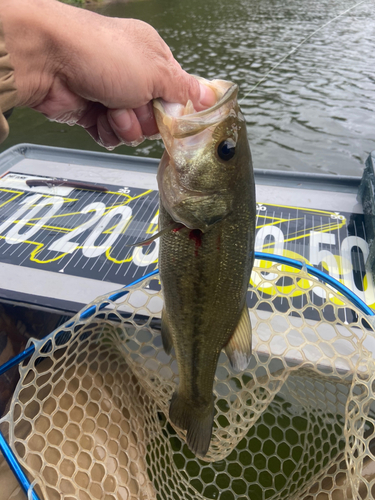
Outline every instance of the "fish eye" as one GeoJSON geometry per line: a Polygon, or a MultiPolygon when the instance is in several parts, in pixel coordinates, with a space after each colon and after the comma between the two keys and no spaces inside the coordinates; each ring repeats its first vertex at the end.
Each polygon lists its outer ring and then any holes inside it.
{"type": "Polygon", "coordinates": [[[227,139],[223,141],[218,145],[217,151],[219,158],[220,158],[225,161],[228,161],[234,157],[235,153],[235,142],[231,139],[227,139]]]}

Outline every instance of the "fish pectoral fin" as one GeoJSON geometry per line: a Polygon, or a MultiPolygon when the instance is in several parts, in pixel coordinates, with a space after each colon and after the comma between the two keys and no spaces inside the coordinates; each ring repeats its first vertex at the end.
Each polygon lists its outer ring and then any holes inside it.
{"type": "Polygon", "coordinates": [[[195,408],[191,401],[186,398],[183,394],[176,391],[173,395],[170,404],[169,417],[172,424],[181,429],[187,431],[186,438],[187,444],[190,450],[195,454],[201,457],[206,455],[210,445],[214,414],[214,400],[203,409],[199,409],[195,408]]]}
{"type": "Polygon", "coordinates": [[[246,369],[250,361],[252,350],[251,344],[252,338],[252,331],[248,308],[245,303],[239,322],[233,335],[224,349],[230,361],[232,367],[237,371],[242,371],[246,369]]]}
{"type": "Polygon", "coordinates": [[[140,241],[133,244],[128,244],[124,246],[128,247],[132,247],[145,246],[149,245],[154,241],[159,238],[163,235],[171,231],[177,230],[181,229],[184,226],[180,223],[173,222],[173,223],[168,226],[162,230],[156,233],[149,238],[145,240],[140,241]]]}
{"type": "Polygon", "coordinates": [[[124,246],[129,247],[147,246],[149,245],[155,240],[160,237],[162,232],[158,233],[157,233],[151,237],[145,240],[139,241],[133,244],[127,244],[124,246]]]}
{"type": "Polygon", "coordinates": [[[161,322],[161,335],[162,339],[163,347],[167,355],[168,354],[169,355],[171,351],[173,346],[173,342],[170,328],[167,315],[165,308],[163,308],[161,322]]]}

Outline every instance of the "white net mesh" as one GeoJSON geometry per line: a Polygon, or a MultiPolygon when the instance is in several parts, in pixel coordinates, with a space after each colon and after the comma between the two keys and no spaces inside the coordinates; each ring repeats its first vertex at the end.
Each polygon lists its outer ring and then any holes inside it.
{"type": "Polygon", "coordinates": [[[20,366],[20,379],[8,413],[0,423],[18,459],[38,486],[36,490],[44,500],[205,499],[276,499],[333,500],[355,498],[375,498],[373,401],[375,385],[374,340],[371,321],[334,291],[314,278],[281,265],[268,268],[254,267],[249,297],[253,330],[253,356],[247,370],[240,374],[232,372],[224,351],[220,357],[214,386],[215,416],[211,447],[204,460],[195,458],[184,442],[184,432],[171,427],[168,421],[169,400],[178,381],[176,359],[163,351],[160,334],[161,295],[156,277],[132,287],[126,296],[101,311],[98,306],[108,297],[98,298],[94,303],[96,311],[90,319],[82,320],[76,315],[70,327],[64,326],[42,341],[33,340],[36,349],[30,360],[20,366]]]}

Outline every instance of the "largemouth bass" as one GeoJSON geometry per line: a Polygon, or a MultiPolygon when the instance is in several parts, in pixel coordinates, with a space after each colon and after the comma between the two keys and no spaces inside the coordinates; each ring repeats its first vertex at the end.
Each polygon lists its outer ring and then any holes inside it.
{"type": "Polygon", "coordinates": [[[217,103],[209,109],[196,113],[190,101],[186,106],[166,103],[160,100],[154,102],[155,116],[166,149],[158,169],[158,182],[160,194],[159,228],[160,232],[159,270],[164,298],[164,308],[162,314],[162,338],[165,351],[169,353],[174,345],[179,371],[179,387],[172,397],[169,414],[172,424],[187,431],[187,445],[198,456],[205,456],[210,444],[214,413],[213,382],[220,351],[224,348],[233,367],[240,372],[247,367],[251,353],[251,327],[246,298],[254,254],[255,212],[255,190],[251,157],[244,119],[237,102],[238,87],[231,82],[215,80],[211,82],[203,81],[217,93],[217,103]]]}

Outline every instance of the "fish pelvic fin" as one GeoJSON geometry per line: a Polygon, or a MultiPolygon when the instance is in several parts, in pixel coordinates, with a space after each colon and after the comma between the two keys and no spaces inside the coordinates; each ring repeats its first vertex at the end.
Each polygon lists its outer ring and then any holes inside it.
{"type": "Polygon", "coordinates": [[[161,320],[161,334],[164,351],[169,355],[171,351],[173,346],[173,342],[171,332],[170,326],[168,320],[167,314],[165,308],[163,308],[161,320]]]}
{"type": "Polygon", "coordinates": [[[234,370],[239,372],[245,370],[249,363],[251,357],[252,349],[251,343],[252,339],[252,330],[247,304],[243,308],[239,322],[233,335],[224,349],[234,370]]]}
{"type": "Polygon", "coordinates": [[[186,441],[189,448],[194,454],[203,457],[207,454],[210,444],[211,439],[214,413],[214,399],[205,411],[195,408],[191,401],[188,400],[176,391],[173,395],[170,405],[169,417],[173,425],[181,429],[187,431],[186,441]]]}

